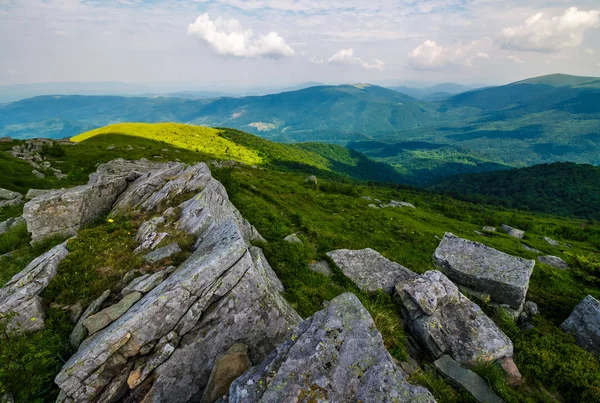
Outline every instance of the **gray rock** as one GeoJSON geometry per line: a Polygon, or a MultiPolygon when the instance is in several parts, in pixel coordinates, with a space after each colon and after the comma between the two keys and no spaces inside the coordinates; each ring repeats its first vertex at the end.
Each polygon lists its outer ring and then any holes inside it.
{"type": "Polygon", "coordinates": [[[155,249],[162,240],[166,238],[169,234],[163,231],[159,231],[159,227],[163,226],[167,221],[164,216],[157,216],[159,217],[154,217],[144,222],[140,225],[136,234],[136,239],[139,243],[139,246],[135,249],[135,253],[148,249],[155,249]]]}
{"type": "Polygon", "coordinates": [[[159,248],[152,252],[144,256],[144,260],[152,264],[158,263],[162,260],[173,256],[177,254],[183,252],[177,243],[173,243],[166,246],[159,248]]]}
{"type": "Polygon", "coordinates": [[[456,386],[463,388],[469,392],[478,402],[487,403],[504,403],[504,401],[495,394],[481,377],[472,371],[461,366],[448,355],[445,355],[434,362],[435,367],[452,383],[456,386]]]}
{"type": "Polygon", "coordinates": [[[369,204],[368,207],[376,209],[380,209],[379,208],[377,205],[373,204],[369,204]]]}
{"type": "Polygon", "coordinates": [[[319,273],[320,273],[328,277],[332,276],[333,272],[327,261],[322,260],[320,261],[314,262],[309,264],[309,268],[313,271],[319,273]]]}
{"type": "Polygon", "coordinates": [[[142,294],[138,292],[132,292],[127,295],[117,303],[95,314],[90,316],[83,321],[83,326],[85,326],[89,334],[91,335],[104,328],[114,321],[121,317],[125,313],[142,297],[142,294]]]}
{"type": "Polygon", "coordinates": [[[14,334],[20,334],[38,331],[44,329],[45,312],[39,295],[47,286],[57,272],[58,264],[69,254],[65,242],[57,246],[35,259],[24,269],[13,277],[0,291],[0,317],[11,316],[6,327],[14,334]]]}
{"type": "Polygon", "coordinates": [[[333,299],[328,308],[318,312],[300,324],[283,344],[263,362],[235,380],[230,387],[229,402],[269,402],[316,401],[347,402],[351,401],[374,402],[435,402],[433,396],[424,388],[408,384],[384,347],[381,335],[376,328],[371,317],[355,295],[347,293],[333,299]]]}
{"type": "Polygon", "coordinates": [[[285,237],[284,240],[285,241],[289,243],[298,244],[303,244],[302,240],[298,237],[296,233],[292,234],[291,234],[285,237]]]}
{"type": "Polygon", "coordinates": [[[399,264],[387,259],[373,249],[368,248],[360,250],[349,250],[345,249],[328,252],[327,254],[342,271],[348,277],[362,290],[369,292],[374,292],[378,290],[382,290],[388,293],[392,293],[396,285],[417,277],[417,274],[404,267],[399,264]]]}
{"type": "Polygon", "coordinates": [[[316,185],[318,184],[318,181],[316,176],[314,175],[308,176],[310,177],[305,178],[305,182],[312,183],[316,185]]]}
{"type": "Polygon", "coordinates": [[[542,252],[537,249],[536,249],[525,244],[522,244],[523,249],[531,252],[541,254],[542,252]]]}
{"type": "Polygon", "coordinates": [[[413,204],[407,202],[392,200],[388,203],[386,204],[382,204],[378,207],[384,208],[395,207],[408,207],[413,209],[417,209],[416,208],[413,204]]]}
{"type": "Polygon", "coordinates": [[[511,236],[519,239],[523,239],[525,232],[521,230],[511,227],[505,224],[502,224],[501,227],[507,234],[511,236]]]}
{"type": "Polygon", "coordinates": [[[126,296],[134,292],[139,292],[145,294],[149,292],[166,278],[169,273],[165,270],[151,274],[146,274],[142,276],[136,278],[131,281],[121,292],[122,296],[126,296]]]}
{"type": "Polygon", "coordinates": [[[104,302],[110,295],[110,290],[105,290],[103,294],[91,303],[83,313],[75,325],[73,330],[70,335],[69,340],[71,346],[76,350],[87,335],[87,330],[83,324],[86,319],[99,311],[101,307],[104,302]]]}
{"type": "Polygon", "coordinates": [[[237,342],[224,353],[218,355],[216,359],[210,375],[209,380],[200,401],[202,403],[213,403],[224,396],[227,395],[231,384],[235,379],[242,375],[253,366],[248,356],[248,349],[246,345],[237,342]]]}
{"type": "Polygon", "coordinates": [[[36,169],[34,169],[33,171],[32,169],[32,174],[38,178],[41,179],[45,178],[45,174],[44,174],[36,169]]]}
{"type": "Polygon", "coordinates": [[[5,221],[0,223],[0,235],[1,235],[13,228],[17,226],[25,223],[25,221],[22,217],[18,217],[16,218],[10,218],[5,221]]]}
{"type": "Polygon", "coordinates": [[[438,358],[445,354],[450,355],[460,363],[471,365],[481,361],[494,361],[500,358],[513,356],[513,346],[511,341],[481,309],[458,291],[458,287],[439,271],[429,271],[424,274],[397,286],[396,293],[402,305],[405,318],[409,327],[418,340],[426,347],[433,357],[438,358]]]}
{"type": "MultiPolygon", "coordinates": [[[[14,403],[14,399],[12,394],[8,393],[3,393],[5,394],[0,395],[0,403],[14,403]]],[[[3,140],[1,139],[0,139],[1,142],[3,140]]]]}
{"type": "Polygon", "coordinates": [[[568,319],[564,321],[561,325],[562,330],[573,335],[578,345],[583,348],[592,352],[600,352],[600,302],[588,294],[574,309],[568,319]]]}
{"type": "Polygon", "coordinates": [[[512,256],[489,247],[477,242],[466,240],[447,232],[434,253],[434,264],[452,280],[457,283],[489,294],[493,300],[501,304],[506,304],[519,311],[526,297],[530,277],[534,267],[535,261],[512,256]]]}
{"type": "Polygon", "coordinates": [[[526,301],[524,305],[524,311],[530,318],[539,314],[539,310],[537,304],[534,302],[530,301],[526,301]]]}
{"type": "Polygon", "coordinates": [[[569,268],[569,265],[562,258],[555,256],[546,255],[542,256],[538,256],[538,258],[537,258],[539,262],[550,266],[555,268],[564,270],[569,268]]]}
{"type": "Polygon", "coordinates": [[[361,196],[361,199],[368,201],[372,201],[373,199],[371,197],[367,196],[361,196]]]}
{"type": "Polygon", "coordinates": [[[507,383],[508,381],[509,386],[515,386],[522,385],[524,382],[523,378],[518,368],[511,357],[506,357],[499,362],[506,375],[507,383]]]}
{"type": "Polygon", "coordinates": [[[559,242],[556,241],[548,237],[544,237],[544,240],[550,244],[552,246],[556,247],[560,246],[559,242]]]}
{"type": "Polygon", "coordinates": [[[30,189],[27,193],[24,199],[31,200],[41,195],[55,191],[57,189],[30,189]]]}
{"type": "Polygon", "coordinates": [[[13,206],[21,204],[23,196],[19,193],[0,188],[0,208],[13,206]]]}
{"type": "Polygon", "coordinates": [[[248,245],[261,235],[244,220],[228,199],[225,190],[219,182],[209,177],[200,193],[181,205],[182,212],[177,224],[179,228],[197,236],[196,248],[190,257],[168,277],[145,295],[117,320],[84,341],[75,355],[70,358],[55,379],[61,391],[60,401],[83,401],[96,400],[100,396],[106,401],[125,397],[132,401],[177,402],[199,401],[208,382],[216,357],[236,342],[248,345],[251,362],[262,362],[302,319],[280,295],[284,289],[259,249],[248,245]],[[124,396],[120,396],[124,388],[128,389],[124,396]]]}
{"type": "Polygon", "coordinates": [[[111,145],[107,147],[106,146],[106,150],[114,150],[116,147],[117,146],[111,145]]]}
{"type": "Polygon", "coordinates": [[[488,226],[484,226],[482,229],[482,231],[487,232],[496,232],[496,228],[494,227],[488,226]]]}

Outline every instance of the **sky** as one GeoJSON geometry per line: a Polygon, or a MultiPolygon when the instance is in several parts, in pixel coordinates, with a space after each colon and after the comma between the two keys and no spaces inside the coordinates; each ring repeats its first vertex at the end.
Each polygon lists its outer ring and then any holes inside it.
{"type": "Polygon", "coordinates": [[[116,81],[131,83],[160,83],[183,89],[226,89],[291,85],[307,82],[338,83],[438,83],[443,82],[500,84],[551,73],[600,76],[600,0],[202,0],[0,0],[0,84],[76,81],[83,82],[116,81]]]}

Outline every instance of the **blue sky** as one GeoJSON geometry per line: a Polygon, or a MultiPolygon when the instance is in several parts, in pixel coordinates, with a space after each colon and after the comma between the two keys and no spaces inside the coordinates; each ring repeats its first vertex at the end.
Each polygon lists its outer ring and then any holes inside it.
{"type": "Polygon", "coordinates": [[[309,81],[331,83],[354,82],[446,82],[499,84],[533,76],[558,72],[582,75],[600,76],[600,3],[596,0],[565,1],[561,0],[188,0],[0,0],[0,84],[60,81],[120,81],[134,83],[171,83],[197,88],[231,88],[288,85],[309,81]]]}

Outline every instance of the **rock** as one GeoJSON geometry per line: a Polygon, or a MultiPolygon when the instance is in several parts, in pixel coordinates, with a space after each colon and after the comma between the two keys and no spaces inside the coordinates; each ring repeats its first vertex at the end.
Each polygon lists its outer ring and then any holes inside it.
{"type": "Polygon", "coordinates": [[[88,318],[83,321],[83,325],[87,328],[88,334],[92,335],[98,331],[104,328],[114,321],[121,317],[125,313],[142,297],[142,294],[138,292],[133,292],[128,294],[120,301],[112,306],[108,307],[97,313],[88,317],[88,318]]]}
{"type": "Polygon", "coordinates": [[[538,258],[537,258],[539,262],[550,266],[555,268],[564,270],[569,268],[569,265],[562,258],[555,256],[546,255],[544,256],[538,256],[538,258]]]}
{"type": "Polygon", "coordinates": [[[32,174],[38,178],[41,179],[45,178],[45,174],[44,174],[36,169],[34,169],[33,171],[32,169],[32,174]]]}
{"type": "Polygon", "coordinates": [[[500,364],[506,375],[507,381],[509,385],[513,387],[521,385],[524,383],[523,378],[520,372],[513,359],[509,357],[505,357],[504,359],[500,360],[500,364]]]}
{"type": "MultiPolygon", "coordinates": [[[[14,403],[14,399],[12,394],[8,393],[3,393],[5,394],[0,395],[0,403],[14,403]]],[[[3,141],[1,138],[0,141],[3,141]]]]}
{"type": "Polygon", "coordinates": [[[75,325],[73,330],[70,335],[69,340],[71,346],[76,350],[85,338],[87,334],[87,330],[83,324],[86,319],[99,311],[101,307],[104,302],[110,295],[110,290],[105,290],[102,295],[92,302],[80,317],[75,325]]]}
{"type": "Polygon", "coordinates": [[[122,296],[124,297],[134,292],[138,292],[144,294],[148,293],[165,279],[169,273],[165,270],[152,274],[146,274],[142,276],[136,278],[131,281],[121,292],[122,296]]]}
{"type": "Polygon", "coordinates": [[[524,305],[524,312],[530,317],[532,317],[538,315],[539,313],[538,307],[536,303],[531,301],[526,301],[524,305]]]}
{"type": "Polygon", "coordinates": [[[487,232],[496,232],[496,228],[494,227],[488,226],[484,226],[482,229],[482,231],[487,232]]]}
{"type": "Polygon", "coordinates": [[[289,243],[298,244],[303,244],[302,240],[298,237],[296,233],[292,234],[291,234],[285,237],[284,240],[285,241],[289,243]]]}
{"type": "Polygon", "coordinates": [[[116,147],[117,146],[111,145],[107,147],[106,146],[106,150],[114,150],[116,147]]]}
{"type": "Polygon", "coordinates": [[[144,256],[144,260],[152,264],[156,264],[162,260],[173,256],[177,254],[183,252],[177,243],[173,243],[166,246],[160,248],[144,256]]]}
{"type": "Polygon", "coordinates": [[[140,225],[136,234],[136,239],[139,243],[139,245],[134,252],[137,253],[143,250],[149,249],[151,250],[156,248],[161,241],[169,235],[167,232],[161,231],[158,228],[165,224],[167,221],[164,216],[158,216],[144,222],[140,225]]]}
{"type": "Polygon", "coordinates": [[[434,253],[434,264],[456,283],[469,287],[475,290],[488,293],[495,302],[508,305],[516,310],[520,310],[526,296],[530,277],[534,267],[535,261],[512,256],[476,242],[463,239],[447,232],[434,253]]]}
{"type": "Polygon", "coordinates": [[[511,227],[505,224],[502,224],[501,227],[507,234],[511,236],[519,239],[523,239],[525,232],[521,230],[511,227]]]}
{"type": "Polygon", "coordinates": [[[552,246],[556,247],[560,246],[559,242],[556,241],[548,237],[546,237],[542,238],[552,246]]]}
{"type": "Polygon", "coordinates": [[[524,249],[531,252],[536,253],[537,253],[541,254],[542,252],[537,249],[536,249],[525,244],[522,244],[523,249],[524,249]]]}
{"type": "Polygon", "coordinates": [[[424,274],[397,286],[395,291],[400,300],[407,323],[412,332],[431,354],[434,358],[438,358],[445,354],[451,355],[454,359],[463,364],[473,365],[481,361],[494,361],[500,358],[513,356],[513,346],[511,341],[481,309],[458,291],[458,287],[439,271],[429,271],[424,274]]]}
{"type": "Polygon", "coordinates": [[[595,353],[600,352],[600,302],[593,297],[588,295],[576,306],[570,316],[560,326],[562,330],[573,335],[578,345],[585,349],[595,353]]]}
{"type": "Polygon", "coordinates": [[[312,183],[315,185],[318,185],[318,181],[316,176],[314,175],[308,176],[310,177],[305,178],[305,182],[312,183]]]}
{"type": "Polygon", "coordinates": [[[452,383],[456,386],[463,388],[469,392],[478,402],[487,403],[505,403],[490,388],[487,383],[480,376],[468,369],[461,366],[448,355],[445,355],[434,362],[435,367],[452,383]]]}
{"type": "Polygon", "coordinates": [[[369,204],[368,207],[378,209],[379,207],[377,205],[373,204],[369,204]]]}
{"type": "Polygon", "coordinates": [[[300,402],[319,401],[342,402],[356,401],[369,402],[435,402],[434,398],[425,388],[408,384],[383,344],[381,335],[376,328],[371,317],[355,295],[347,293],[334,298],[328,307],[302,322],[286,340],[264,361],[234,381],[229,392],[229,402],[300,402]]]}
{"type": "Polygon", "coordinates": [[[0,235],[19,225],[25,224],[25,220],[21,217],[16,217],[18,218],[10,218],[5,221],[0,223],[0,235]]]}
{"type": "Polygon", "coordinates": [[[417,208],[412,204],[407,202],[391,200],[389,203],[385,204],[381,204],[379,207],[383,208],[394,207],[407,207],[415,209],[417,208]]]}
{"type": "Polygon", "coordinates": [[[0,208],[13,206],[21,204],[23,196],[20,193],[11,191],[9,190],[0,188],[0,208]]]}
{"type": "Polygon", "coordinates": [[[30,200],[42,195],[45,194],[55,191],[55,189],[30,189],[27,193],[25,197],[25,199],[30,200]]]}
{"type": "Polygon", "coordinates": [[[332,276],[333,272],[327,261],[322,260],[320,261],[314,262],[309,264],[309,268],[313,271],[319,273],[320,273],[328,277],[332,276]]]}
{"type": "Polygon", "coordinates": [[[47,286],[57,272],[58,264],[69,254],[65,242],[57,246],[35,259],[24,269],[13,277],[0,291],[0,318],[10,316],[7,326],[9,331],[18,334],[34,332],[44,329],[44,324],[45,315],[40,294],[47,286]]]}
{"type": "Polygon", "coordinates": [[[76,303],[72,305],[67,307],[67,309],[69,312],[69,322],[74,325],[77,323],[83,312],[83,306],[81,301],[77,301],[76,303]]]}
{"type": "Polygon", "coordinates": [[[394,288],[397,284],[408,280],[417,277],[417,274],[399,264],[387,259],[373,249],[368,248],[360,250],[350,250],[344,249],[328,252],[327,254],[342,271],[349,278],[362,290],[369,292],[373,292],[380,290],[391,294],[394,288]]]}
{"type": "Polygon", "coordinates": [[[368,201],[372,201],[373,199],[371,197],[367,196],[361,196],[361,199],[368,201]]]}
{"type": "Polygon", "coordinates": [[[248,349],[246,345],[239,343],[232,346],[224,353],[218,355],[216,359],[210,375],[209,380],[200,401],[202,403],[213,403],[223,396],[228,394],[229,388],[232,382],[251,368],[252,364],[248,356],[248,349]]]}
{"type": "MultiPolygon", "coordinates": [[[[55,381],[61,390],[59,402],[76,401],[127,399],[131,401],[180,402],[199,401],[208,382],[216,357],[235,343],[248,345],[251,362],[262,362],[302,319],[281,296],[283,287],[270,267],[260,249],[249,245],[252,240],[262,239],[258,233],[239,213],[228,199],[225,190],[220,183],[212,178],[205,164],[200,164],[205,168],[204,186],[200,193],[181,204],[181,215],[177,223],[178,228],[194,235],[197,239],[194,253],[169,276],[144,296],[119,318],[84,341],[76,352],[62,368],[55,381]]],[[[159,192],[163,192],[162,188],[154,191],[146,200],[150,200],[159,192]]],[[[171,188],[167,181],[163,195],[171,188]]]]}

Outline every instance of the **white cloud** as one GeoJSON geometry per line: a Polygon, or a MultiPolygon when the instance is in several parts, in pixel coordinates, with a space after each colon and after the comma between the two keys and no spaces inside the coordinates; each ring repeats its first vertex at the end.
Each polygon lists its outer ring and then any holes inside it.
{"type": "Polygon", "coordinates": [[[277,58],[291,56],[294,54],[294,50],[286,44],[285,40],[275,32],[270,32],[265,35],[255,36],[251,29],[244,30],[239,21],[235,19],[223,19],[218,16],[214,21],[210,19],[209,15],[206,13],[199,16],[196,21],[188,26],[188,34],[196,37],[201,41],[206,43],[220,55],[227,55],[237,57],[264,57],[277,58]]]}
{"type": "Polygon", "coordinates": [[[333,55],[328,59],[328,63],[333,64],[339,64],[352,65],[359,66],[366,70],[376,70],[383,71],[385,64],[382,60],[377,59],[372,63],[367,62],[358,57],[354,55],[354,51],[352,47],[347,49],[342,49],[333,55]]]}
{"type": "MultiPolygon", "coordinates": [[[[525,62],[518,57],[518,56],[513,55],[509,55],[505,58],[508,60],[510,60],[518,64],[522,64],[525,62]]],[[[546,62],[549,64],[549,63],[548,59],[546,62]]]]}
{"type": "Polygon", "coordinates": [[[524,24],[503,29],[500,39],[503,48],[525,51],[554,52],[564,48],[578,47],[583,41],[585,31],[598,25],[600,18],[600,10],[580,11],[575,7],[571,7],[560,16],[548,17],[542,11],[525,20],[524,24]]]}
{"type": "Polygon", "coordinates": [[[437,70],[449,67],[464,67],[471,68],[476,59],[483,59],[490,60],[489,54],[478,50],[489,40],[474,41],[465,45],[458,43],[448,47],[444,47],[431,40],[427,40],[408,53],[408,62],[410,66],[418,70],[437,70]]]}
{"type": "Polygon", "coordinates": [[[591,48],[587,48],[583,51],[586,51],[584,52],[590,55],[594,55],[595,54],[595,50],[591,48]]]}

